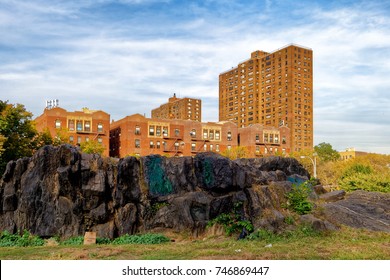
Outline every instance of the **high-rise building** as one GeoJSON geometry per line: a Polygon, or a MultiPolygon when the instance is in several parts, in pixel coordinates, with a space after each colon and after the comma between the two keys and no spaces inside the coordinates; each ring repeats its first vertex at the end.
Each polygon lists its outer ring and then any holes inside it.
{"type": "Polygon", "coordinates": [[[292,44],[272,52],[256,51],[251,54],[251,58],[238,64],[238,66],[219,75],[219,121],[232,121],[240,127],[246,127],[258,123],[268,126],[278,127],[285,126],[290,129],[290,151],[296,151],[313,148],[313,53],[311,49],[292,44]]]}
{"type": "Polygon", "coordinates": [[[174,96],[169,99],[168,103],[163,104],[158,108],[152,110],[151,114],[152,118],[163,119],[191,120],[201,122],[201,100],[192,98],[178,98],[175,93],[174,96]]]}

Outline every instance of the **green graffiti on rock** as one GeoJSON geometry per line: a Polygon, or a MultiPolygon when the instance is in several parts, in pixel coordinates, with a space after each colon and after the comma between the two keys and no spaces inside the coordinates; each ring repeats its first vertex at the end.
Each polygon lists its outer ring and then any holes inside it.
{"type": "Polygon", "coordinates": [[[150,194],[167,195],[173,192],[173,188],[172,184],[168,178],[166,176],[164,171],[162,167],[162,160],[164,160],[160,157],[150,157],[147,162],[146,164],[147,168],[147,175],[149,187],[150,194]]]}
{"type": "Polygon", "coordinates": [[[209,187],[213,185],[214,181],[213,167],[211,162],[209,159],[205,159],[204,161],[203,168],[203,180],[206,186],[209,187]]]}

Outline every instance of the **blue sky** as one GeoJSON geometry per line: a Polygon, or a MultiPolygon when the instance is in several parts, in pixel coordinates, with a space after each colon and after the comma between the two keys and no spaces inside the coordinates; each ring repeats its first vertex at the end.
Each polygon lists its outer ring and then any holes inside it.
{"type": "Polygon", "coordinates": [[[81,0],[77,1],[39,0],[24,1],[0,0],[0,99],[15,103],[21,103],[36,116],[42,113],[47,99],[59,99],[61,107],[71,111],[85,107],[107,111],[114,120],[136,113],[150,115],[150,111],[166,101],[174,92],[180,97],[192,97],[201,98],[203,103],[202,121],[218,121],[218,74],[249,58],[251,52],[256,50],[273,51],[292,43],[312,48],[314,55],[314,96],[315,144],[323,142],[331,143],[338,151],[352,146],[359,150],[390,154],[390,1],[275,1],[271,0],[239,1],[210,0],[206,1],[142,0],[81,0]]]}

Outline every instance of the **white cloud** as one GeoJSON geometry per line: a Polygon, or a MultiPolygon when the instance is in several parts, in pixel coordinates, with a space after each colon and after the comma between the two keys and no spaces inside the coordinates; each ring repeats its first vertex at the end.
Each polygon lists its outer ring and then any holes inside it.
{"type": "MultiPolygon", "coordinates": [[[[278,2],[266,1],[264,11],[253,4],[247,9],[240,3],[228,4],[222,11],[209,9],[213,1],[195,5],[182,11],[186,16],[165,24],[158,18],[167,15],[151,13],[144,20],[132,11],[129,15],[129,21],[117,21],[98,19],[94,14],[88,14],[88,8],[95,7],[95,1],[69,1],[63,2],[31,1],[27,3],[9,2],[0,11],[0,58],[3,62],[0,66],[0,83],[2,99],[23,103],[37,116],[42,112],[45,99],[59,98],[62,106],[72,111],[85,106],[106,110],[116,119],[138,112],[147,114],[175,92],[183,96],[201,97],[203,101],[203,121],[216,121],[218,117],[218,75],[250,57],[251,52],[257,50],[272,51],[293,42],[312,48],[314,52],[315,142],[328,142],[340,148],[352,146],[375,150],[380,145],[384,152],[390,153],[390,145],[386,149],[386,131],[390,131],[389,124],[382,121],[390,115],[385,109],[390,105],[389,89],[390,45],[390,18],[386,12],[374,7],[362,8],[358,5],[344,8],[324,8],[317,5],[313,8],[291,10],[300,20],[276,17],[278,2]],[[371,140],[360,137],[362,127],[371,131],[371,126],[380,130],[371,140]],[[343,132],[348,136],[342,137],[334,132],[343,132]],[[365,108],[365,114],[361,114],[361,108],[365,108]]],[[[119,1],[130,6],[145,4],[152,5],[154,1],[119,1]]],[[[113,1],[99,1],[100,5],[113,1]]]]}

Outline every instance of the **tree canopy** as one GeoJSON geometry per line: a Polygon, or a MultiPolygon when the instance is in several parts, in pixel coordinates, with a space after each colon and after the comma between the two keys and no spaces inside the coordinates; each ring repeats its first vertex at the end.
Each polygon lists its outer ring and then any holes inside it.
{"type": "Polygon", "coordinates": [[[0,148],[2,145],[2,152],[0,152],[0,173],[2,174],[8,161],[27,156],[31,156],[37,148],[37,136],[38,134],[32,120],[32,113],[28,112],[23,105],[19,104],[13,105],[8,103],[8,101],[0,101],[0,148]]]}
{"type": "Polygon", "coordinates": [[[325,162],[329,161],[333,161],[341,159],[340,158],[340,154],[335,150],[333,148],[331,144],[323,142],[315,146],[314,149],[320,159],[325,162]]]}

